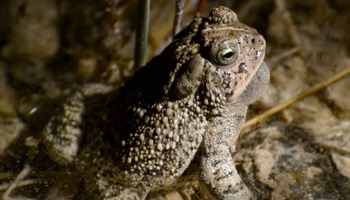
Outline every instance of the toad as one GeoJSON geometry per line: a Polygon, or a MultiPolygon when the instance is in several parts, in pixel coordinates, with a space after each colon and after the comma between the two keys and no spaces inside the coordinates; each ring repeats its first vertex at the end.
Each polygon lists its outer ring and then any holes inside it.
{"type": "Polygon", "coordinates": [[[196,169],[201,180],[215,198],[224,200],[233,199],[254,199],[255,195],[246,185],[237,172],[231,153],[240,133],[241,126],[245,119],[247,107],[260,97],[269,82],[269,70],[263,60],[265,53],[265,40],[256,30],[239,22],[235,13],[226,7],[217,7],[212,10],[207,18],[197,18],[179,33],[160,55],[154,58],[137,72],[118,89],[97,84],[89,84],[84,86],[65,101],[59,113],[52,118],[44,130],[44,142],[52,159],[61,164],[75,166],[82,175],[86,185],[98,199],[145,199],[150,191],[174,184],[189,167],[194,160],[198,160],[196,169]]]}

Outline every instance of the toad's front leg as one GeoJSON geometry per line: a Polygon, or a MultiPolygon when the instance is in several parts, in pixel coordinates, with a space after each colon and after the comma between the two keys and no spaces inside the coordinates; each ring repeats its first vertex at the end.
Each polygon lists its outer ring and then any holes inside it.
{"type": "Polygon", "coordinates": [[[230,144],[236,141],[239,135],[240,129],[245,117],[247,106],[242,105],[240,106],[235,106],[238,111],[228,116],[216,117],[212,119],[209,127],[204,137],[202,145],[201,166],[201,178],[216,198],[222,200],[231,200],[238,199],[240,200],[255,199],[254,193],[246,186],[236,170],[230,151],[230,144]]]}

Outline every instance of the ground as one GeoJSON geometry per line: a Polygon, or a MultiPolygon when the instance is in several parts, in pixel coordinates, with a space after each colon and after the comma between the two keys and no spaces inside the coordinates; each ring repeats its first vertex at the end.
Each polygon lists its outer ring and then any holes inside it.
{"type": "MultiPolygon", "coordinates": [[[[71,199],[79,191],[79,187],[67,187],[67,185],[78,185],[79,177],[65,174],[69,169],[61,167],[50,161],[40,144],[40,133],[50,117],[54,114],[51,110],[78,86],[90,82],[98,82],[117,86],[133,73],[133,52],[136,9],[136,1],[100,1],[6,0],[0,3],[0,177],[0,195],[5,198],[22,196],[43,199],[71,199]],[[63,175],[68,177],[65,181],[55,178],[63,175]]],[[[350,199],[350,91],[350,76],[309,96],[267,119],[262,123],[244,129],[238,145],[239,149],[234,155],[237,165],[243,177],[258,191],[260,199],[350,199]]],[[[311,87],[350,67],[349,49],[350,45],[350,16],[349,12],[350,4],[347,0],[314,0],[310,1],[296,0],[250,0],[246,1],[208,1],[207,11],[217,5],[224,5],[236,11],[240,21],[256,28],[267,40],[267,54],[265,60],[271,71],[271,83],[264,95],[250,110],[248,118],[251,118],[290,99],[311,87]]],[[[148,59],[157,54],[171,40],[172,22],[174,6],[162,1],[152,1],[151,22],[148,52],[148,59]]],[[[195,180],[161,195],[153,195],[157,199],[205,199],[205,193],[195,180]]],[[[185,8],[184,25],[193,18],[196,7],[196,1],[187,1],[185,8]]]]}

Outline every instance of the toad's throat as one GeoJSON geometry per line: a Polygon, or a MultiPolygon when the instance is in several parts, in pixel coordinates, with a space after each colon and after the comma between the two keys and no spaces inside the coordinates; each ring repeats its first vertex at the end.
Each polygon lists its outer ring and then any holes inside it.
{"type": "Polygon", "coordinates": [[[214,72],[210,72],[207,77],[208,83],[208,90],[215,96],[222,99],[225,102],[229,103],[238,97],[242,92],[244,87],[249,83],[246,82],[250,80],[248,70],[249,66],[245,63],[241,63],[235,70],[223,70],[219,68],[217,68],[214,72]]]}

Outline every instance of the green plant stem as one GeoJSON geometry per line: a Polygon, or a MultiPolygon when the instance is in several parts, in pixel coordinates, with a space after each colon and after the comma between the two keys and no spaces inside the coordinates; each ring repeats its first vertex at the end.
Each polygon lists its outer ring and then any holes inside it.
{"type": "Polygon", "coordinates": [[[147,49],[148,41],[149,20],[150,4],[150,0],[139,0],[138,3],[138,9],[136,33],[135,47],[134,58],[134,66],[135,70],[139,69],[141,66],[145,65],[146,49],[147,49]]]}

